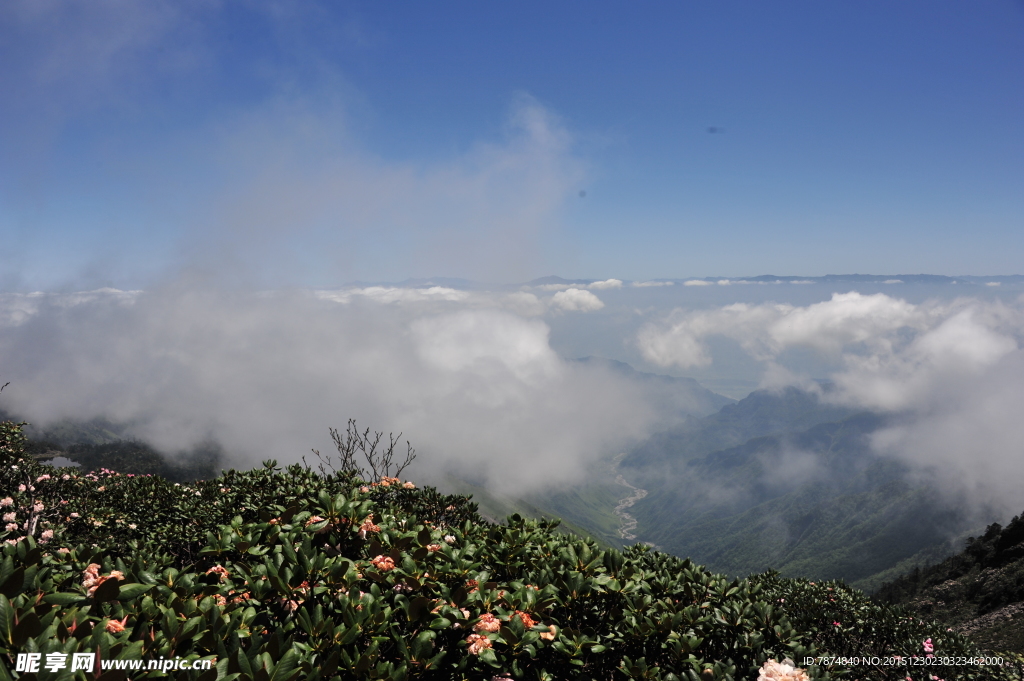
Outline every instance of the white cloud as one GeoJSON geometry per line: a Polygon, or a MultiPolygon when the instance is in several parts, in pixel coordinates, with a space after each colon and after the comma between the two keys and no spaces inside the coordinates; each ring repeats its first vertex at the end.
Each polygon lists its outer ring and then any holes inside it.
{"type": "Polygon", "coordinates": [[[714,285],[714,282],[704,280],[696,279],[684,281],[684,286],[709,286],[714,285]]]}
{"type": "Polygon", "coordinates": [[[346,289],[331,291],[318,291],[314,294],[321,299],[344,303],[348,303],[356,296],[363,296],[384,303],[414,303],[428,301],[451,301],[455,302],[467,300],[470,296],[468,292],[437,286],[426,288],[415,288],[375,286],[371,287],[346,289]]]}
{"type": "Polygon", "coordinates": [[[642,281],[640,282],[633,282],[631,285],[634,287],[646,288],[647,287],[654,287],[671,286],[675,283],[671,281],[642,281]]]}
{"type": "Polygon", "coordinates": [[[606,280],[594,282],[588,285],[588,288],[601,290],[604,289],[615,289],[623,287],[623,281],[616,279],[608,279],[606,280]]]}
{"type": "Polygon", "coordinates": [[[801,308],[773,306],[780,314],[767,330],[773,346],[779,348],[794,345],[803,345],[837,353],[842,347],[855,343],[889,343],[888,334],[905,327],[920,329],[927,323],[927,314],[914,305],[880,294],[866,296],[855,292],[843,294],[834,294],[830,300],[801,308]]]}
{"type": "Polygon", "coordinates": [[[813,384],[788,353],[796,349],[812,350],[823,358],[836,388],[827,398],[861,407],[900,415],[895,425],[876,435],[876,448],[927,469],[949,490],[985,495],[994,504],[1006,504],[1002,510],[1019,510],[1024,486],[1024,462],[1019,453],[1024,431],[1019,414],[1024,401],[1024,353],[1019,347],[1024,334],[1024,302],[1014,306],[968,298],[915,304],[882,294],[866,295],[852,292],[833,295],[830,300],[805,306],[778,304],[736,304],[709,310],[677,310],[660,321],[643,326],[635,339],[645,359],[662,366],[695,367],[713,362],[709,342],[715,337],[728,337],[765,366],[764,386],[800,385],[813,389],[813,384]]]}
{"type": "Polygon", "coordinates": [[[904,328],[922,330],[936,314],[928,310],[882,294],[867,295],[852,292],[844,294],[834,294],[831,300],[802,307],[769,303],[757,305],[739,303],[711,310],[676,310],[659,323],[648,324],[639,331],[638,340],[641,350],[649,360],[663,366],[676,365],[686,367],[710,363],[705,341],[711,336],[720,335],[736,340],[754,357],[761,360],[772,359],[787,347],[803,346],[834,354],[853,344],[863,344],[884,349],[898,340],[898,331],[904,328]]]}
{"type": "Polygon", "coordinates": [[[555,293],[551,300],[552,306],[568,311],[575,311],[586,312],[595,311],[603,308],[604,304],[597,296],[588,291],[576,288],[569,288],[569,289],[555,293]]]}

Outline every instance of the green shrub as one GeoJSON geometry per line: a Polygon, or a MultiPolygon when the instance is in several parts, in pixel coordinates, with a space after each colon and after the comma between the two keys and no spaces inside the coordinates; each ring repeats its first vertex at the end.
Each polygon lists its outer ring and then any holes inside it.
{"type": "MultiPolygon", "coordinates": [[[[15,527],[0,534],[0,666],[5,678],[72,678],[71,671],[18,674],[11,664],[17,653],[96,652],[103,660],[185,656],[217,660],[214,670],[178,672],[175,677],[211,680],[366,679],[754,679],[766,660],[824,655],[922,655],[922,641],[931,637],[937,654],[972,654],[968,641],[869,600],[840,584],[819,585],[769,574],[733,581],[684,560],[637,546],[625,551],[601,550],[594,542],[554,532],[557,523],[513,516],[498,526],[483,521],[470,500],[386,477],[369,484],[350,471],[324,475],[298,465],[282,470],[272,460],[252,471],[227,471],[214,480],[178,485],[158,477],[122,475],[110,471],[82,474],[42,466],[20,455],[25,444],[17,425],[4,424],[0,489],[12,490],[5,512],[15,514],[15,527]]],[[[834,664],[808,667],[812,678],[904,679],[908,670],[834,664]]],[[[1009,669],[935,668],[946,679],[1012,678],[1009,669]]],[[[141,671],[133,679],[164,678],[163,672],[141,671]]]]}

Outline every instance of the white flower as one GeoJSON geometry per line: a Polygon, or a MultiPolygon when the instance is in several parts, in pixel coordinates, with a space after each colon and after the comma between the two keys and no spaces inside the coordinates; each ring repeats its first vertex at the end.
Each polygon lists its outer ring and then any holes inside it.
{"type": "Polygon", "coordinates": [[[3,515],[3,522],[12,522],[16,520],[16,512],[10,512],[3,515]]]}
{"type": "Polygon", "coordinates": [[[450,544],[454,544],[456,540],[456,538],[452,535],[445,535],[444,540],[446,543],[450,544]]]}

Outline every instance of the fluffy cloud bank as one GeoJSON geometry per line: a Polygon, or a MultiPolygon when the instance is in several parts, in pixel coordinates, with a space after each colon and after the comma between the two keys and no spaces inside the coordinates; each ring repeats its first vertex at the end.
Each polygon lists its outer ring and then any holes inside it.
{"type": "Polygon", "coordinates": [[[1024,501],[1024,459],[1019,453],[1024,438],[1024,421],[1018,417],[1024,402],[1024,305],[966,299],[916,304],[882,294],[867,295],[851,292],[833,295],[830,300],[801,307],[785,304],[735,304],[708,310],[678,310],[639,331],[636,341],[645,358],[661,366],[694,367],[713,363],[711,342],[715,338],[729,338],[764,365],[767,384],[798,383],[814,387],[790,358],[793,351],[810,351],[830,369],[827,376],[837,387],[827,398],[896,415],[893,425],[875,435],[877,450],[908,460],[938,476],[949,488],[1018,512],[1024,501]]]}
{"type": "Polygon", "coordinates": [[[555,293],[552,298],[552,305],[567,311],[578,311],[585,312],[598,310],[604,308],[604,303],[595,295],[588,291],[576,288],[569,288],[569,289],[555,293]]]}
{"type": "Polygon", "coordinates": [[[267,456],[291,463],[314,447],[330,451],[327,426],[343,426],[349,417],[376,429],[403,431],[431,467],[446,463],[466,475],[512,491],[581,477],[592,458],[624,446],[653,427],[657,408],[637,386],[603,366],[563,361],[550,347],[548,325],[539,317],[520,314],[513,307],[525,303],[518,294],[494,296],[490,304],[481,293],[470,299],[442,290],[397,291],[364,289],[341,300],[309,292],[235,293],[180,286],[139,293],[100,292],[84,295],[6,295],[0,302],[0,360],[4,381],[12,381],[1,406],[40,424],[67,417],[85,419],[101,416],[133,424],[133,433],[170,452],[209,438],[219,441],[239,464],[254,464],[267,456]]]}

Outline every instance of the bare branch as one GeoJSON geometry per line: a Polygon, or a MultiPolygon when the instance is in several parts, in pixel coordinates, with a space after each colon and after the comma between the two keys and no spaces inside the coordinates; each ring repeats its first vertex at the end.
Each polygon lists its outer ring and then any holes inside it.
{"type": "Polygon", "coordinates": [[[407,452],[404,462],[399,465],[394,463],[395,448],[400,443],[402,434],[389,434],[386,448],[382,448],[383,432],[374,431],[371,438],[369,427],[360,433],[354,419],[350,419],[343,436],[336,428],[329,428],[331,436],[339,455],[338,468],[335,467],[329,456],[322,456],[318,450],[312,450],[321,461],[320,468],[322,474],[326,475],[326,467],[335,473],[351,473],[365,478],[365,472],[356,462],[357,454],[361,454],[369,466],[373,482],[379,482],[385,477],[391,477],[391,467],[396,466],[394,477],[398,476],[415,458],[415,452],[407,440],[407,452]]]}

